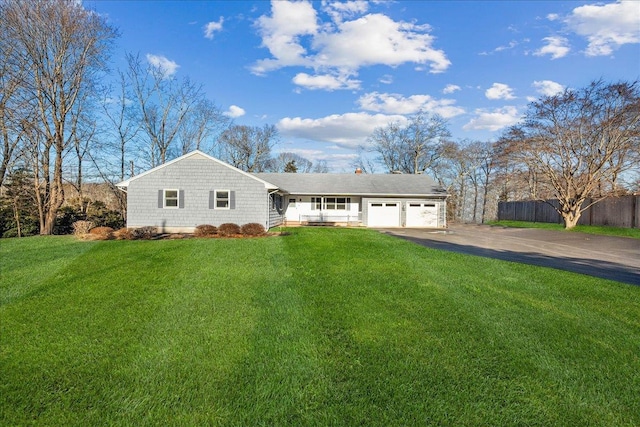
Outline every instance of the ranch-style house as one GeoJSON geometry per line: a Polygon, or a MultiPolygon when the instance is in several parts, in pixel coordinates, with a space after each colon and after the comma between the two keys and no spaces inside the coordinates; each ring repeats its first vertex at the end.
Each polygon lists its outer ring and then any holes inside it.
{"type": "Polygon", "coordinates": [[[399,227],[446,228],[446,192],[434,181],[424,174],[363,174],[358,170],[351,174],[247,173],[201,151],[194,151],[119,183],[118,187],[127,193],[127,228],[153,226],[166,233],[192,232],[197,225],[231,223],[239,224],[260,223],[267,229],[278,225],[311,224],[362,226],[376,228],[399,227]]]}

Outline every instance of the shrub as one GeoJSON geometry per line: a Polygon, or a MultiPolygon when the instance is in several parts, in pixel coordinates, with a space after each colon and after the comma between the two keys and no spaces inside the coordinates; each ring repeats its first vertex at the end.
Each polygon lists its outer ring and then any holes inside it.
{"type": "Polygon", "coordinates": [[[221,224],[218,228],[218,234],[222,236],[227,237],[239,235],[241,234],[241,231],[240,226],[234,223],[223,223],[225,224],[221,224]]]}
{"type": "Polygon", "coordinates": [[[147,240],[154,238],[157,233],[157,231],[155,227],[149,226],[144,226],[146,227],[137,228],[132,230],[132,235],[134,239],[147,240]]]}
{"type": "MultiPolygon", "coordinates": [[[[74,226],[76,222],[83,221],[91,222],[95,227],[95,223],[86,219],[86,215],[70,206],[63,206],[57,211],[54,229],[54,234],[59,235],[71,234],[78,235],[75,230],[74,226]]],[[[86,230],[86,235],[89,230],[86,230]]]]}
{"type": "Polygon", "coordinates": [[[132,230],[125,227],[117,230],[113,233],[114,238],[117,240],[133,240],[134,236],[132,230]]]}
{"type": "Polygon", "coordinates": [[[93,222],[89,221],[81,220],[77,221],[75,221],[72,225],[74,235],[80,237],[87,235],[94,226],[93,222]]]}
{"type": "Polygon", "coordinates": [[[244,224],[241,228],[241,233],[246,236],[259,236],[264,235],[266,231],[263,225],[258,223],[247,223],[249,224],[244,224]]]}
{"type": "Polygon", "coordinates": [[[214,225],[202,224],[204,225],[199,225],[195,227],[194,236],[197,237],[208,237],[216,235],[218,231],[217,227],[213,226],[214,225]]]}
{"type": "Polygon", "coordinates": [[[113,234],[114,230],[110,227],[100,226],[102,227],[96,227],[91,229],[89,233],[94,239],[99,240],[109,240],[113,238],[113,234]]]}

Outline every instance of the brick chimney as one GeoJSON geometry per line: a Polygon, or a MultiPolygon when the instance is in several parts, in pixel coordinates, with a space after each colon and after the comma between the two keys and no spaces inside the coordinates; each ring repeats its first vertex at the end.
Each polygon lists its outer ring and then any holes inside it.
{"type": "Polygon", "coordinates": [[[360,175],[362,174],[362,170],[361,168],[357,168],[355,171],[355,174],[360,175]]]}

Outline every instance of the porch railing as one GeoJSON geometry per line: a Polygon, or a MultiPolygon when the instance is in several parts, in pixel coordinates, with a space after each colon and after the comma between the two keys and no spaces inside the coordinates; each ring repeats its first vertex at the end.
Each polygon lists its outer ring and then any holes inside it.
{"type": "Polygon", "coordinates": [[[332,214],[318,213],[320,214],[304,215],[300,215],[300,222],[303,223],[313,224],[314,223],[339,223],[354,224],[358,224],[362,221],[361,214],[332,214]]]}

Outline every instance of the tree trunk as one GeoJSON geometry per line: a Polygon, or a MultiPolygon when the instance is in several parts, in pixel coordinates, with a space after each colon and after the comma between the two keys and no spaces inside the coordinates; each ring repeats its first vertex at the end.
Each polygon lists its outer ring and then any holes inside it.
{"type": "Polygon", "coordinates": [[[577,224],[581,216],[581,209],[582,201],[579,202],[571,203],[572,202],[561,204],[560,209],[560,213],[564,222],[565,228],[566,230],[574,228],[577,224]]]}
{"type": "Polygon", "coordinates": [[[50,198],[48,202],[43,226],[39,233],[42,235],[49,235],[53,234],[57,213],[64,201],[64,194],[62,178],[62,151],[57,150],[54,168],[54,174],[49,196],[50,198]]]}
{"type": "Polygon", "coordinates": [[[18,205],[19,203],[17,196],[14,200],[13,211],[14,209],[14,219],[16,222],[17,233],[17,237],[20,238],[22,237],[21,230],[21,225],[19,207],[18,205]]]}
{"type": "Polygon", "coordinates": [[[486,211],[488,200],[487,202],[488,192],[488,184],[486,180],[485,182],[483,192],[482,212],[481,215],[481,223],[484,224],[485,222],[486,211]]]}

